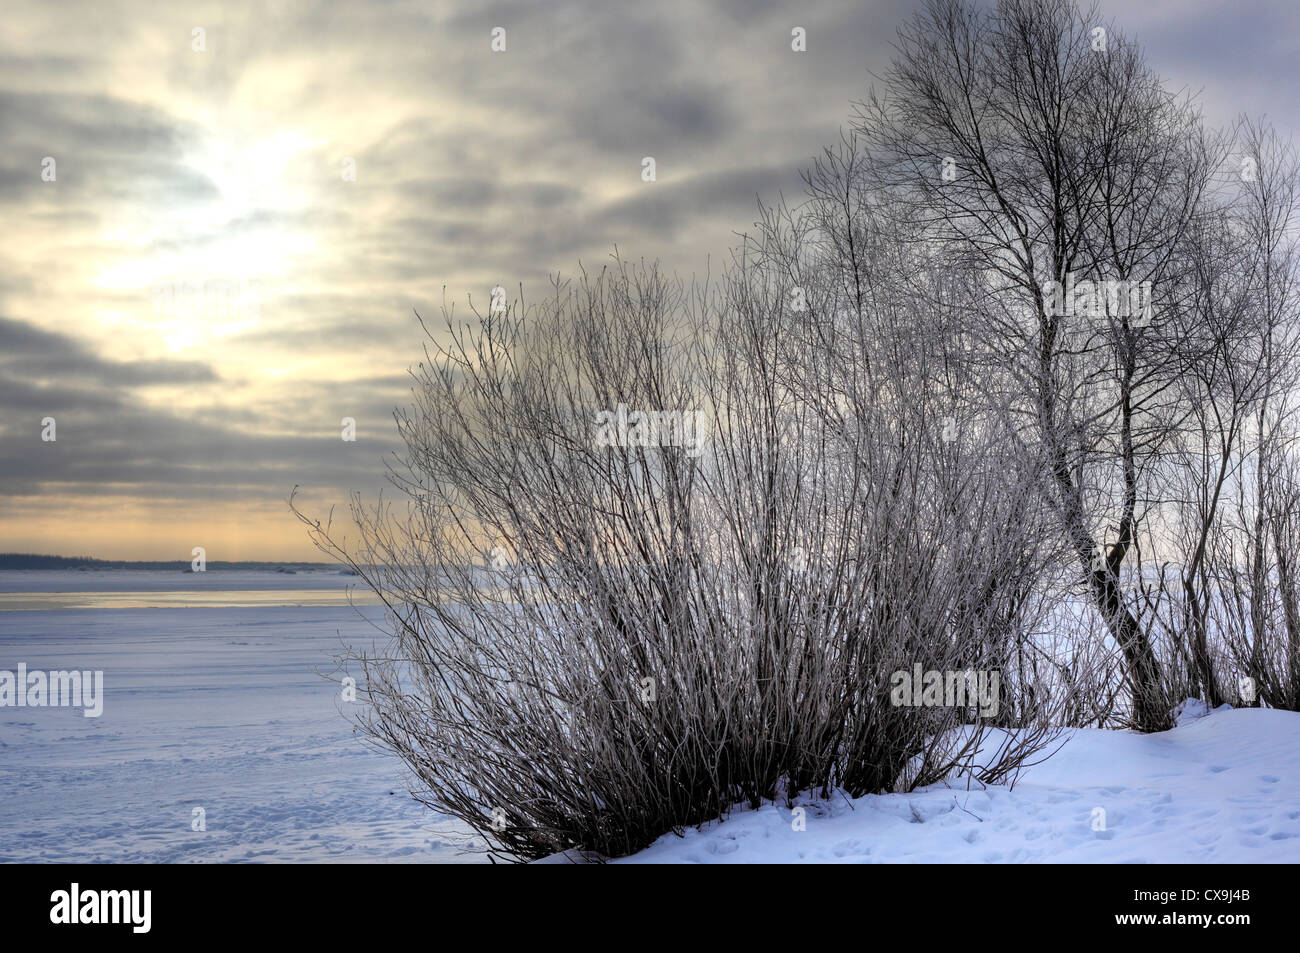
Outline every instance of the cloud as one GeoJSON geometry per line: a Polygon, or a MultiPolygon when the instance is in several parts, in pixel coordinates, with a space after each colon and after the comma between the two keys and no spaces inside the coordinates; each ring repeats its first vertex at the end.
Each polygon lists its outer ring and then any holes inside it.
{"type": "Polygon", "coordinates": [[[157,499],[283,498],[295,482],[336,487],[374,485],[381,457],[397,447],[391,416],[396,396],[410,381],[398,375],[359,380],[342,387],[336,382],[296,381],[279,416],[220,411],[179,413],[138,400],[134,392],[145,388],[221,383],[211,368],[202,362],[158,360],[119,362],[98,358],[68,336],[0,317],[0,405],[8,410],[0,424],[0,484],[8,494],[149,495],[157,499]],[[358,441],[342,441],[340,422],[345,415],[357,419],[358,441]],[[55,417],[55,441],[42,440],[44,418],[55,417]]]}
{"type": "Polygon", "coordinates": [[[129,388],[165,384],[186,384],[216,381],[218,377],[210,366],[200,361],[161,359],[126,361],[106,360],[90,352],[85,345],[67,336],[43,330],[28,324],[0,316],[0,374],[13,381],[21,380],[44,386],[48,381],[76,380],[83,385],[129,388]]]}
{"type": "MultiPolygon", "coordinates": [[[[402,371],[423,357],[413,310],[435,320],[442,299],[483,301],[494,284],[544,293],[549,275],[604,261],[616,244],[625,258],[660,258],[668,271],[702,273],[755,221],[756,199],[799,194],[798,169],[838,136],[917,0],[634,2],[472,0],[329,4],[308,0],[170,9],[136,0],[58,4],[13,0],[0,46],[0,311],[0,499],[99,497],[226,499],[260,514],[296,482],[336,494],[380,482],[383,452],[396,446],[390,411],[408,398],[402,371]],[[168,281],[201,289],[223,284],[241,289],[233,305],[201,297],[160,309],[153,289],[168,281]],[[363,439],[349,446],[336,438],[339,417],[356,416],[363,439]],[[39,444],[39,416],[59,418],[58,444],[39,444]],[[641,182],[642,157],[656,157],[658,181],[641,182]],[[795,25],[807,31],[807,53],[789,48],[795,25]],[[507,51],[491,51],[491,30],[507,30],[507,51]],[[57,159],[57,181],[40,177],[45,155],[57,159]],[[194,27],[206,29],[206,50],[190,46],[194,27]]],[[[1268,110],[1283,128],[1294,128],[1295,12],[1287,2],[1126,4],[1104,0],[1102,8],[1149,46],[1154,67],[1176,84],[1204,89],[1216,121],[1238,110],[1268,110]]]]}

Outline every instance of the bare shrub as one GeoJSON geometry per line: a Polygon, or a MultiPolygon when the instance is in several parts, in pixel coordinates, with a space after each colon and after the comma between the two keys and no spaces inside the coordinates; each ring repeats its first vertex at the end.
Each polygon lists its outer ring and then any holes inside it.
{"type": "Polygon", "coordinates": [[[1050,739],[1047,695],[1036,696],[1033,666],[1016,667],[1014,647],[1030,625],[1024,515],[1004,483],[1015,475],[993,432],[945,446],[930,401],[910,385],[893,319],[845,337],[866,361],[848,379],[832,369],[842,352],[803,346],[811,316],[778,306],[763,272],[741,262],[719,290],[691,292],[647,267],[622,264],[557,289],[543,304],[482,316],[468,328],[447,315],[446,338],[430,335],[428,359],[415,370],[414,406],[397,417],[407,452],[392,472],[406,505],[353,506],[357,534],[352,542],[309,520],[317,544],[349,564],[385,601],[393,640],[353,658],[362,669],[366,732],[412,768],[418,799],[471,825],[504,855],[529,859],[572,847],[615,856],[637,850],[663,833],[719,816],[738,800],[753,803],[809,788],[858,794],[916,787],[965,771],[977,782],[1003,778],[1050,739]],[[1002,692],[983,712],[971,698],[901,706],[890,698],[895,674],[999,670],[1002,692]],[[656,441],[601,439],[596,414],[620,407],[688,415],[698,430],[661,431],[656,441]],[[991,755],[977,756],[990,723],[1018,729],[991,755]]]}

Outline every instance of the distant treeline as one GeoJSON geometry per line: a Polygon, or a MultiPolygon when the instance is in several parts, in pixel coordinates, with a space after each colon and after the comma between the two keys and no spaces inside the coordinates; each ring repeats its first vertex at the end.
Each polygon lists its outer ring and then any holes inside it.
{"type": "MultiPolygon", "coordinates": [[[[81,569],[108,570],[119,569],[187,571],[191,568],[190,560],[158,561],[137,561],[103,560],[85,556],[70,557],[19,553],[0,553],[0,570],[58,570],[81,569]]],[[[208,570],[261,570],[266,571],[295,570],[338,569],[335,564],[315,562],[261,562],[257,561],[235,562],[209,561],[206,565],[208,570]]]]}

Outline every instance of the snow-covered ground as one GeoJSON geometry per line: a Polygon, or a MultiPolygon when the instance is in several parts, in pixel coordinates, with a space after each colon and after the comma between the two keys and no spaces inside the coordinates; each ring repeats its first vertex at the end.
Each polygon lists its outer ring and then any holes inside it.
{"type": "MultiPolygon", "coordinates": [[[[0,668],[103,670],[104,715],[88,719],[77,709],[0,708],[0,861],[367,861],[454,862],[484,858],[460,852],[472,835],[454,820],[432,814],[407,796],[401,765],[354,738],[337,683],[327,680],[343,641],[362,646],[378,635],[365,620],[379,621],[378,609],[293,604],[222,607],[222,592],[336,590],[357,580],[332,574],[233,574],[225,579],[178,574],[0,573],[0,592],[184,593],[184,581],[201,587],[199,607],[67,609],[55,594],[39,608],[0,612],[0,668]],[[193,831],[194,808],[203,808],[207,831],[193,831]]],[[[1300,862],[1300,714],[1253,709],[1185,715],[1178,729],[1152,737],[1113,731],[1076,731],[1051,760],[1028,769],[1013,789],[936,786],[913,794],[798,802],[805,810],[803,831],[785,806],[736,810],[727,820],[660,841],[624,862],[1300,862]]]]}
{"type": "Polygon", "coordinates": [[[1094,730],[1075,731],[1052,759],[1028,769],[1014,788],[994,787],[981,790],[939,785],[906,795],[871,796],[820,803],[805,800],[805,829],[797,831],[792,811],[768,804],[758,811],[739,810],[726,820],[679,837],[670,834],[623,863],[867,862],[978,863],[1019,862],[1096,863],[1300,863],[1300,714],[1270,710],[1225,708],[1201,717],[1185,716],[1174,731],[1153,735],[1094,730]]]}

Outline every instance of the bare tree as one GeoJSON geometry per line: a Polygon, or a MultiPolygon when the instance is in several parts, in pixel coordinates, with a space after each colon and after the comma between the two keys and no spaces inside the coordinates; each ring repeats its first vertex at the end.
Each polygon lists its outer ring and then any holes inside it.
{"type": "Polygon", "coordinates": [[[874,95],[859,108],[858,128],[872,145],[877,177],[921,228],[919,240],[939,243],[964,266],[980,300],[968,313],[982,371],[991,386],[1005,386],[1014,396],[1020,435],[1038,461],[1063,534],[1111,633],[1124,654],[1133,693],[1132,723],[1148,731],[1171,725],[1159,664],[1120,572],[1125,560],[1138,547],[1144,487],[1173,421],[1174,349],[1158,318],[1177,282],[1181,254],[1224,146],[1203,132],[1193,105],[1168,94],[1131,42],[1068,0],[1006,0],[990,11],[966,0],[934,0],[900,37],[885,96],[874,95]]]}
{"type": "Polygon", "coordinates": [[[1220,339],[1217,360],[1205,361],[1228,386],[1214,408],[1230,399],[1233,412],[1227,426],[1215,425],[1215,431],[1237,437],[1231,447],[1219,437],[1228,464],[1225,492],[1236,504],[1221,512],[1208,548],[1204,603],[1214,607],[1219,639],[1248,688],[1233,693],[1236,702],[1294,708],[1300,667],[1300,630],[1293,551],[1297,543],[1293,513],[1298,500],[1295,457],[1297,360],[1300,356],[1300,310],[1297,295],[1297,210],[1300,205],[1300,181],[1294,149],[1264,123],[1246,120],[1241,124],[1238,154],[1228,180],[1234,189],[1222,233],[1236,250],[1211,297],[1220,309],[1231,306],[1237,316],[1220,339]]]}

